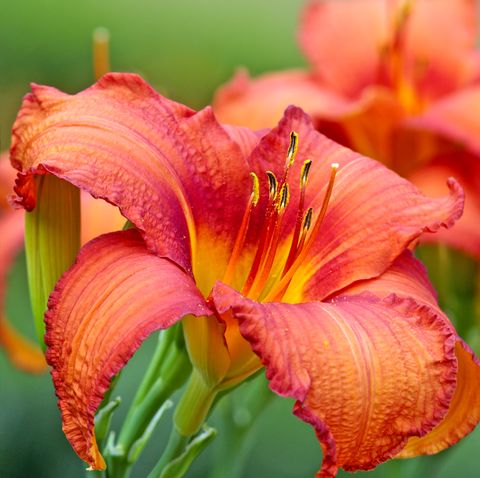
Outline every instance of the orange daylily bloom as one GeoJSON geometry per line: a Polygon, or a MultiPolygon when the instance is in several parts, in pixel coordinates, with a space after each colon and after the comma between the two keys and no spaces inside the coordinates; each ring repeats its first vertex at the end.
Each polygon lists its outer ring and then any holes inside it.
{"type": "Polygon", "coordinates": [[[74,266],[62,276],[50,298],[46,317],[48,356],[66,435],[78,455],[96,470],[106,466],[95,441],[94,414],[113,378],[152,331],[166,328],[182,319],[190,358],[203,383],[215,391],[225,390],[264,366],[273,392],[297,399],[293,413],[313,426],[325,453],[319,477],[334,477],[339,466],[349,470],[368,469],[394,456],[432,453],[450,446],[474,428],[480,418],[480,364],[439,309],[422,265],[407,250],[423,232],[449,227],[461,216],[464,194],[454,179],[448,182],[450,194],[437,199],[426,198],[410,183],[378,163],[322,137],[302,110],[290,107],[274,130],[259,132],[219,124],[210,107],[198,112],[160,96],[136,74],[109,74],[85,91],[72,96],[37,84],[26,98],[14,126],[11,159],[18,171],[16,202],[29,210],[35,207],[34,175],[51,173],[117,206],[137,228],[99,236],[82,248],[74,266]]]}
{"type": "MultiPolygon", "coordinates": [[[[4,349],[12,363],[20,369],[33,373],[39,373],[47,370],[47,365],[43,354],[39,348],[33,343],[20,335],[7,320],[4,301],[7,277],[15,257],[24,246],[24,215],[22,211],[12,209],[8,204],[7,197],[11,192],[11,187],[16,175],[16,170],[12,168],[8,159],[8,153],[0,155],[0,235],[1,239],[0,246],[0,346],[4,349]]],[[[82,244],[87,242],[100,234],[111,231],[121,229],[125,221],[116,208],[102,201],[97,201],[85,192],[82,196],[82,244]]]]}
{"type": "Polygon", "coordinates": [[[243,70],[229,83],[219,90],[214,101],[214,108],[221,122],[255,128],[272,127],[285,107],[290,104],[302,106],[314,119],[317,129],[338,142],[382,162],[416,184],[427,194],[445,195],[445,178],[455,176],[466,190],[465,214],[454,229],[437,235],[426,235],[423,240],[445,242],[480,259],[480,184],[480,123],[477,112],[480,105],[480,58],[475,46],[476,0],[358,0],[352,1],[310,0],[303,13],[299,34],[300,44],[311,65],[310,71],[297,70],[266,74],[252,81],[243,70]]]}

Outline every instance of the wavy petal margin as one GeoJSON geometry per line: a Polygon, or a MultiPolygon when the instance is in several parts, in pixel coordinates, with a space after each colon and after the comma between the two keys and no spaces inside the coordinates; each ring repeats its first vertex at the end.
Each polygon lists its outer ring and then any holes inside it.
{"type": "MultiPolygon", "coordinates": [[[[456,443],[473,430],[480,420],[480,362],[473,352],[458,335],[456,339],[455,352],[458,364],[457,383],[454,396],[450,404],[448,413],[439,425],[422,438],[410,438],[406,446],[398,456],[402,458],[411,457],[423,454],[434,454],[456,443]]],[[[433,309],[438,315],[443,315],[436,302],[436,295],[428,279],[426,270],[422,263],[413,257],[409,251],[405,251],[383,275],[373,280],[363,281],[348,288],[341,293],[356,295],[367,291],[385,299],[393,292],[400,297],[411,297],[417,302],[433,309]]]]}
{"type": "Polygon", "coordinates": [[[409,176],[409,180],[414,184],[425,194],[432,197],[440,197],[446,193],[445,177],[454,177],[458,180],[465,192],[465,204],[464,213],[453,228],[440,230],[434,234],[424,234],[421,239],[424,243],[443,243],[467,253],[478,260],[480,259],[480,156],[474,156],[464,152],[457,153],[450,153],[445,157],[439,158],[431,163],[419,168],[409,176]]]}
{"type": "Polygon", "coordinates": [[[147,336],[157,329],[167,328],[188,314],[199,315],[209,315],[209,310],[202,296],[189,276],[173,263],[149,253],[138,231],[130,230],[103,235],[82,248],[74,266],[63,275],[50,297],[46,320],[47,361],[52,367],[52,376],[62,415],[64,433],[79,456],[94,469],[105,469],[105,464],[97,446],[94,430],[94,413],[100,404],[113,376],[124,366],[147,336]]]}
{"type": "Polygon", "coordinates": [[[318,478],[334,477],[339,466],[349,471],[370,469],[395,455],[404,447],[411,436],[423,436],[435,427],[446,415],[456,386],[457,363],[454,352],[455,336],[449,324],[439,315],[412,300],[396,298],[382,300],[370,294],[354,296],[326,303],[316,302],[297,304],[267,303],[261,304],[246,299],[225,285],[218,283],[212,294],[213,302],[219,312],[230,308],[234,316],[239,322],[241,332],[265,365],[271,389],[280,395],[298,399],[293,411],[298,417],[314,426],[322,446],[324,459],[318,478]]]}
{"type": "Polygon", "coordinates": [[[20,171],[15,190],[18,196],[15,200],[29,211],[36,205],[33,175],[49,172],[119,207],[123,215],[141,230],[148,247],[158,255],[168,257],[190,272],[196,254],[204,250],[198,246],[205,225],[222,244],[233,241],[249,196],[250,180],[244,145],[239,145],[217,121],[210,107],[197,113],[182,105],[162,97],[137,75],[114,73],[105,76],[93,86],[75,95],[68,95],[49,87],[33,85],[31,94],[27,95],[14,125],[11,152],[11,163],[20,171]]]}
{"type": "Polygon", "coordinates": [[[169,256],[187,269],[190,265],[189,232],[186,220],[189,210],[178,177],[164,157],[177,156],[174,141],[169,140],[169,132],[176,129],[181,118],[193,115],[193,111],[158,95],[145,81],[136,75],[108,74],[91,87],[75,95],[67,95],[52,87],[32,85],[32,92],[26,96],[13,127],[10,153],[12,165],[20,171],[16,183],[15,191],[18,196],[13,199],[27,210],[33,210],[36,202],[34,175],[50,172],[82,189],[119,207],[123,215],[134,223],[149,239],[149,246],[154,250],[169,256]]]}
{"type": "Polygon", "coordinates": [[[406,446],[397,457],[406,458],[428,454],[435,454],[453,445],[470,433],[476,427],[480,420],[480,362],[468,345],[461,340],[457,340],[455,348],[458,365],[457,384],[453,398],[450,404],[449,411],[440,424],[424,437],[418,438],[410,438],[406,446]]]}

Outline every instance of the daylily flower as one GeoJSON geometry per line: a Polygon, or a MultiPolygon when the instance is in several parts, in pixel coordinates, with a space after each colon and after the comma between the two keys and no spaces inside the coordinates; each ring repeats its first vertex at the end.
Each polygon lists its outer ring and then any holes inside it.
{"type": "MultiPolygon", "coordinates": [[[[220,125],[209,107],[197,113],[158,94],[137,75],[109,73],[91,88],[72,96],[50,87],[34,85],[32,93],[26,96],[14,127],[11,160],[19,172],[16,183],[17,203],[30,210],[36,206],[34,175],[51,173],[116,206],[137,228],[99,236],[82,248],[74,266],[62,276],[50,298],[47,319],[47,354],[62,415],[64,432],[78,455],[96,470],[105,466],[95,439],[94,414],[113,378],[150,333],[182,320],[189,354],[194,367],[192,379],[210,405],[217,392],[227,389],[265,366],[272,391],[296,399],[294,414],[314,427],[325,455],[319,477],[335,476],[339,466],[349,470],[368,469],[392,457],[434,453],[455,443],[474,428],[480,417],[480,364],[439,309],[423,268],[407,249],[425,231],[434,232],[455,222],[463,208],[463,192],[454,179],[448,181],[450,195],[436,199],[425,198],[414,186],[380,164],[340,146],[319,134],[303,111],[291,106],[275,129],[256,133],[247,129],[220,125]]],[[[190,436],[199,429],[177,415],[176,427],[183,436],[190,436]]]]}
{"type": "Polygon", "coordinates": [[[304,10],[299,33],[300,45],[311,65],[310,71],[296,70],[266,74],[252,80],[241,70],[232,81],[220,89],[214,101],[214,109],[222,122],[256,128],[273,127],[285,107],[290,104],[302,106],[314,119],[317,129],[333,139],[357,151],[380,161],[415,183],[426,194],[445,195],[445,179],[450,176],[456,177],[465,189],[467,196],[465,214],[453,230],[425,236],[424,240],[445,242],[480,259],[480,184],[480,121],[477,112],[480,105],[480,58],[475,46],[476,0],[444,0],[435,2],[428,0],[357,0],[353,1],[311,0],[304,10]]]}

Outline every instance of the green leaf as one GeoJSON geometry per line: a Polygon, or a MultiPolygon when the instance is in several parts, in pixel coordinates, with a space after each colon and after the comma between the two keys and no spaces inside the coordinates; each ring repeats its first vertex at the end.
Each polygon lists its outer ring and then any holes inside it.
{"type": "Polygon", "coordinates": [[[121,401],[121,397],[116,397],[114,400],[110,401],[103,407],[98,411],[95,417],[95,430],[97,441],[101,442],[106,436],[109,430],[112,417],[114,411],[120,405],[121,401]]]}
{"type": "Polygon", "coordinates": [[[166,400],[153,417],[140,438],[133,443],[128,455],[128,462],[133,464],[137,461],[141,453],[151,437],[155,429],[166,410],[170,409],[173,405],[173,402],[170,400],[166,400]]]}
{"type": "Polygon", "coordinates": [[[217,431],[213,428],[204,425],[202,430],[186,447],[183,453],[166,465],[166,466],[159,476],[159,478],[182,478],[188,470],[190,466],[195,459],[213,440],[217,436],[217,431]]]}

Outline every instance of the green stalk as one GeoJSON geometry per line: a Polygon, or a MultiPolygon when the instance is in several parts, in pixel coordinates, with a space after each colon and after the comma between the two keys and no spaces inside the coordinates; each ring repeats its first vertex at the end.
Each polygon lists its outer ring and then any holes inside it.
{"type": "Polygon", "coordinates": [[[105,452],[108,465],[107,477],[124,478],[129,476],[134,462],[129,461],[130,452],[132,448],[142,437],[159,410],[171,395],[185,383],[191,368],[188,356],[182,343],[183,339],[181,326],[175,325],[169,329],[161,332],[156,350],[145,375],[124,421],[116,443],[107,445],[105,452]]]}
{"type": "Polygon", "coordinates": [[[261,374],[230,395],[223,397],[219,407],[220,429],[221,439],[218,443],[215,452],[213,468],[209,478],[222,478],[226,476],[230,478],[240,478],[243,474],[244,466],[250,452],[255,445],[255,426],[259,417],[272,401],[275,396],[268,387],[264,374],[261,374]]]}
{"type": "Polygon", "coordinates": [[[149,474],[147,478],[159,478],[167,465],[176,458],[182,454],[188,443],[190,437],[182,436],[174,427],[170,435],[169,440],[165,449],[164,452],[152,471],[149,474]]]}
{"type": "Polygon", "coordinates": [[[194,367],[186,388],[175,411],[173,419],[174,423],[167,446],[159,461],[147,478],[182,478],[198,454],[209,444],[216,434],[215,430],[204,427],[205,433],[198,433],[205,421],[217,396],[217,390],[207,385],[198,370],[194,367]]]}

